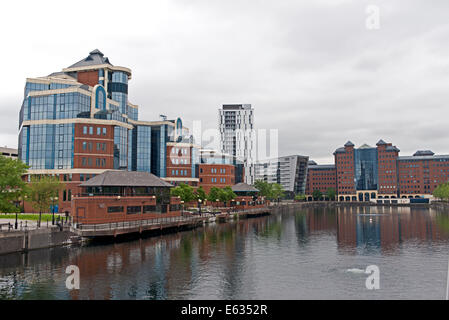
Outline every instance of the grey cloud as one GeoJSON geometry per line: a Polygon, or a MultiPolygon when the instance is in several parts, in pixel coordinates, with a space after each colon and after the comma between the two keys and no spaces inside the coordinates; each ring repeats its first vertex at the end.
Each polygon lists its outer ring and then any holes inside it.
{"type": "MultiPolygon", "coordinates": [[[[17,80],[13,91],[20,95],[25,77],[49,74],[79,60],[95,47],[103,51],[114,64],[130,67],[134,73],[129,85],[130,101],[140,106],[140,119],[156,119],[161,112],[171,117],[182,116],[186,123],[201,119],[205,128],[217,128],[217,109],[224,103],[250,103],[255,107],[256,128],[278,128],[281,141],[279,154],[305,154],[314,159],[332,160],[332,152],[348,140],[360,145],[365,142],[374,145],[380,137],[397,145],[403,154],[409,154],[419,149],[431,149],[435,152],[449,154],[449,146],[444,130],[449,113],[447,106],[449,99],[449,24],[447,17],[449,1],[396,0],[342,1],[320,0],[307,2],[290,0],[278,1],[258,1],[178,0],[168,2],[165,11],[155,4],[139,4],[135,12],[148,11],[149,18],[132,22],[132,27],[121,25],[122,30],[113,28],[97,35],[97,39],[83,39],[51,45],[44,35],[37,34],[28,40],[35,53],[19,58],[25,63],[16,69],[23,79],[19,89],[17,80]],[[366,5],[379,5],[381,30],[368,31],[365,27],[366,5]]],[[[19,110],[21,97],[5,98],[2,91],[0,102],[3,122],[0,131],[0,141],[11,139],[8,144],[15,145],[19,110]],[[14,112],[7,108],[11,104],[15,106],[14,112]]],[[[69,35],[91,34],[89,26],[66,26],[69,35]]],[[[108,9],[108,14],[118,14],[117,8],[113,6],[108,9]]],[[[2,58],[10,59],[9,52],[1,52],[2,58]]]]}

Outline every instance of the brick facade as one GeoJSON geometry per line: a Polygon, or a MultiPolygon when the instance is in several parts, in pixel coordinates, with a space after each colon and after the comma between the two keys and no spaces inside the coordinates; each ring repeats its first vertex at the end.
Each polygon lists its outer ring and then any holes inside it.
{"type": "Polygon", "coordinates": [[[200,164],[198,171],[199,182],[199,186],[202,186],[206,193],[209,193],[210,189],[214,187],[222,188],[228,186],[233,186],[235,183],[235,168],[233,165],[221,164],[200,164]]]}

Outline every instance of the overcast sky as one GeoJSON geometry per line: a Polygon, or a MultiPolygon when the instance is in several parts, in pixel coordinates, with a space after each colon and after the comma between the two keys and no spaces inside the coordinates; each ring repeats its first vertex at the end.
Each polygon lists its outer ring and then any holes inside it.
{"type": "Polygon", "coordinates": [[[248,103],[254,106],[256,128],[279,129],[280,155],[297,154],[307,155],[321,163],[333,163],[332,152],[349,140],[359,146],[364,143],[374,145],[381,138],[398,146],[402,155],[409,155],[418,149],[430,149],[439,154],[449,154],[449,147],[447,131],[449,122],[449,1],[395,0],[380,1],[346,0],[275,1],[243,0],[83,1],[8,1],[1,4],[0,27],[2,36],[0,89],[0,145],[17,146],[18,115],[22,101],[26,77],[44,76],[68,66],[86,57],[90,51],[97,48],[110,58],[112,64],[132,68],[133,74],[129,87],[129,101],[140,106],[140,120],[157,120],[161,112],[172,119],[179,115],[187,122],[202,119],[204,127],[217,127],[217,110],[223,103],[248,103]],[[367,5],[377,5],[380,11],[380,28],[371,30],[366,27],[367,5]]]}

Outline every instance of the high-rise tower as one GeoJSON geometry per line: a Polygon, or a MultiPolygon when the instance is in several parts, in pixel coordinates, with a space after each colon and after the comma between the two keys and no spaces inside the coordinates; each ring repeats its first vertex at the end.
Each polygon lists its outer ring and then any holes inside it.
{"type": "Polygon", "coordinates": [[[220,147],[222,153],[227,153],[234,156],[242,161],[244,165],[244,181],[249,184],[253,184],[255,181],[255,173],[254,168],[256,144],[256,140],[254,126],[254,110],[250,104],[234,104],[230,105],[223,105],[219,112],[220,147]]]}

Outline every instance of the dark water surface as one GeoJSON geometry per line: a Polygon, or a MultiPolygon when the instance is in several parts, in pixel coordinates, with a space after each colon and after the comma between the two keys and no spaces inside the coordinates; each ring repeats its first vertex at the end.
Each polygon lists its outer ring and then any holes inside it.
{"type": "Polygon", "coordinates": [[[191,231],[119,243],[58,248],[34,251],[24,254],[0,255],[0,299],[445,299],[449,252],[448,214],[425,208],[367,208],[308,209],[224,224],[214,224],[191,231]],[[65,285],[66,277],[65,270],[68,265],[78,265],[81,275],[80,290],[69,291],[65,285]],[[363,271],[370,265],[378,265],[380,272],[380,290],[369,290],[364,286],[367,276],[363,271]]]}

